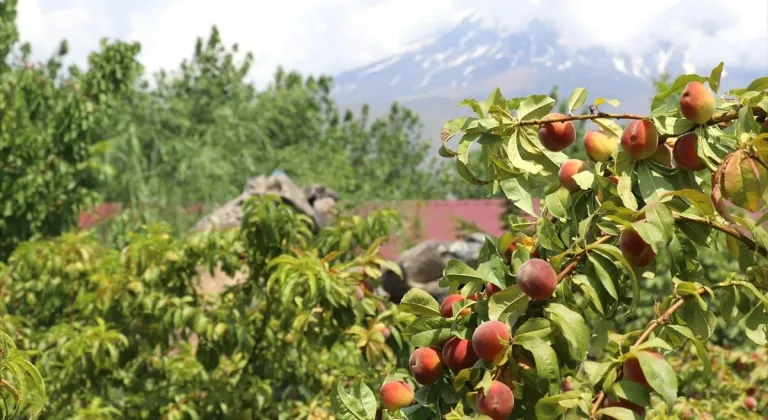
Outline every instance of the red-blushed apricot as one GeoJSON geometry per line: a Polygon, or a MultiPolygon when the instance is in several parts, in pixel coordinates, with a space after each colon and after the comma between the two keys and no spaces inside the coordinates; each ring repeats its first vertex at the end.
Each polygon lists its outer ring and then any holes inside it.
{"type": "Polygon", "coordinates": [[[473,301],[477,302],[480,296],[479,297],[479,293],[474,293],[470,295],[469,294],[468,299],[469,299],[473,301]]]}
{"type": "Polygon", "coordinates": [[[504,256],[509,260],[516,249],[518,245],[524,241],[524,239],[522,236],[518,236],[513,239],[513,240],[508,247],[504,254],[504,256]]]}
{"type": "Polygon", "coordinates": [[[710,90],[701,82],[693,81],[688,84],[682,93],[680,99],[679,106],[681,114],[687,119],[697,124],[704,124],[714,115],[716,108],[716,104],[714,96],[710,90]]]}
{"type": "Polygon", "coordinates": [[[558,176],[561,186],[571,192],[579,191],[580,187],[573,178],[574,175],[588,169],[586,163],[577,159],[567,159],[561,166],[558,173],[558,176]]]}
{"type": "Polygon", "coordinates": [[[500,291],[500,287],[495,285],[495,284],[488,282],[485,287],[485,292],[486,296],[490,298],[492,295],[500,291]]]}
{"type": "Polygon", "coordinates": [[[680,136],[675,142],[672,154],[677,167],[686,171],[698,171],[706,168],[705,162],[698,156],[697,152],[698,136],[694,131],[680,136]]]}
{"type": "MultiPolygon", "coordinates": [[[[550,151],[560,151],[568,147],[575,141],[576,133],[574,126],[570,121],[562,122],[544,123],[539,126],[538,133],[539,138],[543,146],[550,151]]],[[[564,118],[565,115],[557,113],[550,113],[542,119],[546,121],[553,119],[564,118]]]]}
{"type": "MultiPolygon", "coordinates": [[[[624,378],[638,383],[645,387],[648,391],[652,392],[653,390],[649,384],[641,368],[639,361],[636,357],[631,357],[626,359],[623,365],[623,372],[624,378]]],[[[663,360],[664,356],[657,352],[650,350],[643,350],[655,357],[663,360]]]]}
{"type": "Polygon", "coordinates": [[[377,323],[372,327],[372,331],[380,332],[385,339],[390,337],[391,333],[389,329],[385,324],[381,323],[377,323]]]}
{"type": "MultiPolygon", "coordinates": [[[[625,399],[619,398],[618,402],[613,400],[610,397],[606,397],[604,405],[606,407],[617,407],[629,409],[637,414],[642,417],[645,415],[645,408],[639,405],[633,403],[625,399]]],[[[606,415],[605,418],[609,419],[613,419],[613,417],[606,415]]]]}
{"type": "Polygon", "coordinates": [[[606,162],[610,160],[613,155],[618,151],[618,140],[616,136],[603,130],[597,131],[590,130],[586,132],[583,138],[585,150],[588,157],[595,162],[606,162]]]}
{"type": "Polygon", "coordinates": [[[521,265],[516,274],[517,283],[523,293],[534,300],[542,301],[550,298],[553,294],[557,285],[557,275],[552,267],[547,261],[537,258],[531,258],[521,265]]]}
{"type": "Polygon", "coordinates": [[[621,138],[621,144],[624,151],[632,158],[636,160],[643,160],[653,156],[658,146],[658,133],[652,122],[647,120],[636,120],[629,123],[623,132],[621,138]]]}
{"type": "Polygon", "coordinates": [[[478,326],[475,330],[472,337],[472,346],[476,354],[482,359],[488,362],[492,362],[507,348],[510,337],[509,329],[505,323],[500,321],[487,321],[478,326]]]}
{"type": "Polygon", "coordinates": [[[471,368],[479,359],[472,346],[470,340],[462,339],[457,337],[453,337],[444,344],[442,351],[442,358],[444,363],[454,374],[464,369],[471,368]]]}
{"type": "Polygon", "coordinates": [[[538,249],[534,249],[531,254],[531,257],[534,258],[540,258],[540,254],[538,249]]]}
{"type": "Polygon", "coordinates": [[[756,401],[755,397],[749,396],[744,399],[744,407],[751,411],[755,411],[758,405],[757,399],[756,401]]]}
{"type": "Polygon", "coordinates": [[[429,385],[437,382],[440,378],[443,365],[440,354],[438,351],[430,347],[423,347],[415,350],[411,355],[409,361],[410,370],[417,382],[423,385],[429,385]]]}
{"type": "Polygon", "coordinates": [[[618,185],[619,179],[618,177],[612,175],[607,177],[613,184],[618,185]]]}
{"type": "Polygon", "coordinates": [[[487,416],[494,420],[506,420],[511,414],[514,408],[515,401],[513,392],[508,386],[501,382],[493,380],[487,394],[480,391],[477,395],[476,405],[478,412],[487,416]]]}
{"type": "Polygon", "coordinates": [[[652,262],[656,255],[651,246],[647,244],[636,230],[630,227],[623,230],[620,236],[619,247],[625,257],[633,266],[640,267],[644,267],[648,265],[652,262]]]}
{"type": "Polygon", "coordinates": [[[410,406],[414,400],[414,390],[410,385],[403,381],[392,381],[382,385],[380,389],[380,395],[382,404],[388,411],[395,411],[410,406]]]}
{"type": "Polygon", "coordinates": [[[674,168],[672,147],[671,147],[665,143],[658,146],[653,156],[651,156],[650,160],[660,164],[661,165],[670,168],[674,168]]]}
{"type": "MultiPolygon", "coordinates": [[[[440,310],[442,316],[448,318],[453,317],[453,307],[454,303],[465,300],[465,298],[460,294],[456,293],[447,296],[443,301],[441,305],[440,310]]],[[[464,308],[460,313],[460,315],[467,315],[471,312],[469,308],[464,308]]]]}

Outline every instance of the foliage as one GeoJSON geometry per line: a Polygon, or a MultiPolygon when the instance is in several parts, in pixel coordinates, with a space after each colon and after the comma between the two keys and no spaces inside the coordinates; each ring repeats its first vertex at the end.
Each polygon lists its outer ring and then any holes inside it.
{"type": "MultiPolygon", "coordinates": [[[[381,394],[394,409],[383,411],[383,418],[495,418],[557,419],[582,418],[679,418],[686,409],[705,417],[756,418],[768,414],[764,398],[751,412],[743,401],[747,387],[766,389],[765,347],[768,340],[768,234],[754,215],[738,215],[734,208],[763,211],[768,197],[768,152],[765,122],[768,111],[768,78],[757,79],[745,88],[718,94],[722,63],[707,76],[684,75],[667,84],[652,100],[651,116],[603,112],[604,103],[619,107],[618,101],[598,97],[581,116],[575,112],[586,105],[587,89],[576,89],[567,102],[568,115],[543,121],[557,102],[546,94],[506,100],[496,88],[485,102],[463,100],[478,116],[451,119],[443,128],[441,155],[455,160],[459,174],[469,183],[503,192],[509,200],[535,220],[512,225],[535,230],[508,254],[516,229],[495,241],[487,239],[476,270],[454,259],[447,264],[441,283],[465,299],[453,304],[453,316],[442,317],[437,300],[416,291],[405,296],[400,308],[421,317],[403,333],[413,346],[441,348],[449,337],[468,341],[481,359],[455,373],[443,368],[439,380],[419,385],[408,376],[389,375],[384,382],[405,381],[417,388],[414,398],[381,394]],[[623,141],[606,162],[595,162],[557,180],[568,155],[543,146],[537,126],[588,120],[623,141]],[[738,331],[760,349],[753,356],[708,345],[719,324],[738,331]],[[690,132],[696,136],[689,155],[676,154],[672,163],[663,163],[651,152],[681,139],[690,132]],[[532,190],[545,183],[540,215],[532,209],[532,190]],[[481,147],[482,170],[470,165],[469,150],[474,143],[481,147]],[[704,249],[728,251],[730,263],[718,265],[704,249]],[[655,302],[642,292],[650,283],[669,294],[655,302]],[[685,169],[683,159],[703,163],[703,169],[685,169]],[[498,329],[502,325],[491,338],[480,332],[480,325],[498,329]],[[498,413],[494,414],[483,398],[492,396],[498,413]],[[447,144],[454,137],[460,138],[455,150],[447,144]],[[622,129],[615,120],[635,122],[622,129]],[[694,104],[683,111],[683,99],[694,104]],[[507,398],[504,389],[511,389],[515,396],[507,398]],[[633,313],[647,315],[643,323],[633,313]],[[524,270],[531,263],[542,269],[524,270]],[[551,278],[541,263],[552,268],[551,278]],[[697,124],[688,118],[705,120],[697,124]]],[[[339,418],[372,418],[348,405],[359,417],[335,411],[339,418]]],[[[364,389],[352,393],[368,399],[364,389]]]]}
{"type": "Polygon", "coordinates": [[[272,196],[246,201],[242,229],[203,233],[186,238],[172,238],[167,225],[150,225],[126,232],[122,249],[106,248],[92,232],[72,232],[55,239],[22,243],[0,270],[3,294],[2,328],[25,348],[37,350],[33,358],[47,384],[47,400],[40,418],[171,418],[312,418],[329,411],[331,386],[339,377],[361,377],[376,387],[382,374],[406,363],[397,355],[410,351],[399,331],[414,319],[373,295],[362,283],[374,284],[383,268],[398,268],[376,254],[396,219],[391,211],[375,212],[366,218],[343,217],[313,235],[308,220],[272,196]],[[219,295],[209,293],[203,280],[217,271],[243,279],[219,295]]]}
{"type": "Polygon", "coordinates": [[[96,198],[94,191],[104,172],[91,160],[98,148],[97,127],[108,119],[121,95],[131,89],[142,68],[135,58],[139,51],[139,44],[102,41],[100,51],[89,56],[89,69],[85,72],[73,67],[67,72],[62,71],[62,60],[68,49],[66,42],[62,42],[57,53],[45,63],[37,64],[29,62],[30,50],[28,43],[15,50],[18,34],[13,23],[16,15],[16,0],[0,3],[0,31],[7,35],[0,38],[0,155],[0,261],[4,260],[19,242],[39,235],[55,236],[72,227],[81,211],[96,198]]]}

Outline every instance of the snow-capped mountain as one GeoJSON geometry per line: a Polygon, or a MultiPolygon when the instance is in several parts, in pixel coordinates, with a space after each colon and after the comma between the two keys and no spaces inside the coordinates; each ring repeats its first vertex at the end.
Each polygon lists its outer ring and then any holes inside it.
{"type": "MultiPolygon", "coordinates": [[[[398,101],[419,113],[424,127],[424,135],[433,141],[431,156],[436,156],[439,145],[438,133],[444,122],[453,117],[473,114],[470,109],[457,107],[458,101],[469,97],[483,100],[498,85],[506,98],[549,93],[556,84],[564,101],[575,87],[588,87],[588,104],[598,97],[619,99],[622,112],[648,113],[651,99],[654,95],[653,78],[665,72],[673,76],[694,72],[707,75],[717,62],[705,68],[693,68],[688,51],[661,44],[655,52],[638,57],[598,48],[572,50],[557,41],[563,36],[542,21],[534,21],[527,27],[512,31],[490,26],[476,16],[466,18],[450,29],[419,45],[361,68],[344,72],[336,76],[334,96],[343,105],[353,109],[364,103],[370,104],[373,116],[387,113],[391,101],[398,101]]],[[[745,86],[755,78],[765,76],[765,72],[729,67],[727,62],[721,82],[724,89],[745,86]]],[[[610,111],[610,105],[604,105],[601,110],[610,111]]]]}
{"type": "MultiPolygon", "coordinates": [[[[557,42],[561,35],[541,21],[534,21],[527,28],[511,31],[487,26],[475,15],[463,20],[451,29],[437,35],[433,40],[394,56],[388,57],[364,67],[344,72],[335,77],[336,97],[340,102],[349,104],[398,101],[429,98],[445,98],[483,97],[498,85],[507,97],[549,92],[553,85],[558,85],[562,95],[567,95],[574,87],[585,86],[591,91],[590,97],[609,96],[634,107],[647,105],[653,93],[651,79],[665,72],[675,75],[696,71],[706,75],[716,63],[708,68],[693,68],[685,51],[661,44],[655,53],[639,56],[615,53],[602,48],[572,50],[557,42]]],[[[724,86],[745,84],[763,74],[727,68],[723,82],[724,86]]]]}

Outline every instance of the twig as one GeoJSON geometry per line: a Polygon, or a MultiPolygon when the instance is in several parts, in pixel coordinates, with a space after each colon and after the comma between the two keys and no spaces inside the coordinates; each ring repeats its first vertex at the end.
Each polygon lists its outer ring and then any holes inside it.
{"type": "Polygon", "coordinates": [[[558,283],[577,267],[588,251],[601,244],[607,241],[613,237],[613,235],[604,235],[597,240],[593,243],[585,247],[585,249],[581,251],[574,256],[571,261],[557,276],[558,283]]]}
{"type": "Polygon", "coordinates": [[[705,225],[722,232],[739,240],[764,257],[768,258],[768,250],[764,247],[756,243],[755,240],[731,227],[714,221],[707,218],[696,218],[685,216],[681,214],[676,214],[673,216],[676,222],[691,222],[705,225]]]}
{"type": "MultiPolygon", "coordinates": [[[[705,123],[705,125],[710,126],[719,124],[725,122],[733,121],[738,119],[738,114],[739,110],[737,109],[714,115],[710,120],[705,123]]],[[[661,135],[658,137],[662,140],[678,137],[691,132],[695,131],[696,127],[695,125],[682,133],[666,134],[661,135]]]]}
{"type": "Polygon", "coordinates": [[[521,126],[530,125],[537,125],[556,122],[579,121],[602,119],[632,119],[637,120],[648,119],[649,117],[641,115],[624,113],[622,114],[596,113],[598,114],[576,115],[572,115],[561,117],[546,119],[541,119],[521,121],[517,124],[521,126]]]}
{"type": "MultiPolygon", "coordinates": [[[[671,316],[685,304],[689,300],[702,295],[709,291],[707,290],[725,287],[731,284],[730,280],[707,288],[701,287],[694,292],[677,298],[667,310],[659,317],[651,321],[643,332],[634,343],[632,347],[636,347],[646,341],[658,326],[664,324],[668,324],[671,316]]],[[[601,391],[597,396],[592,406],[590,414],[590,418],[594,418],[605,397],[605,391],[601,391]]],[[[621,378],[620,374],[617,379],[621,378]]]]}

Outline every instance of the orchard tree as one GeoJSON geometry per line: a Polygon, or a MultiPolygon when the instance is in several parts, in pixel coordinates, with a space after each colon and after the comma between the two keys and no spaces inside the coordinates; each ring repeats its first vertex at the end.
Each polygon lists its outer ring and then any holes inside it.
{"type": "MultiPolygon", "coordinates": [[[[685,386],[670,361],[690,360],[706,378],[713,373],[707,344],[719,319],[738,328],[763,351],[768,341],[768,232],[761,226],[768,193],[768,77],[757,79],[745,88],[720,93],[721,62],[708,77],[694,74],[681,75],[653,98],[650,115],[603,112],[606,103],[619,107],[618,101],[597,98],[581,116],[577,113],[587,102],[587,89],[577,88],[568,99],[566,113],[554,113],[555,100],[545,94],[506,100],[497,88],[486,101],[464,100],[478,116],[451,119],[443,128],[441,156],[455,159],[458,172],[467,182],[501,192],[536,221],[514,225],[535,232],[529,236],[514,230],[495,241],[487,239],[476,270],[457,260],[448,261],[441,283],[453,293],[441,303],[416,288],[403,297],[400,309],[420,316],[403,334],[416,348],[410,359],[411,375],[389,374],[380,390],[380,413],[373,392],[361,385],[336,391],[338,418],[483,419],[643,418],[651,407],[673,407],[685,386]],[[674,293],[653,304],[653,315],[641,329],[625,330],[621,321],[638,309],[645,281],[658,277],[668,278],[674,293]],[[728,252],[736,265],[714,281],[708,274],[706,248],[720,248],[728,252]],[[573,125],[577,120],[594,124],[582,139],[589,162],[569,158],[560,151],[577,140],[573,125]],[[474,143],[480,144],[492,174],[484,178],[469,166],[469,149],[474,143]],[[545,183],[540,215],[533,211],[531,190],[545,183]],[[461,137],[455,150],[447,144],[453,137],[461,137]],[[692,351],[697,360],[686,359],[692,351]]],[[[711,408],[732,418],[757,418],[768,411],[752,390],[733,405],[711,408]]],[[[680,415],[714,418],[710,412],[698,411],[680,415]]],[[[764,352],[754,355],[764,366],[764,352]]]]}

